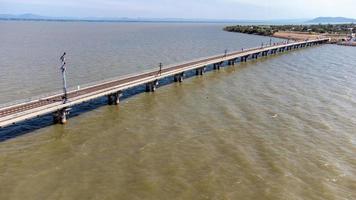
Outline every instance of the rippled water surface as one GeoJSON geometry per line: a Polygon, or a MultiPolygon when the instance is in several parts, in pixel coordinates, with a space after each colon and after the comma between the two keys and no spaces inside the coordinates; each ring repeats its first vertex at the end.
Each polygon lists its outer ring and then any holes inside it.
{"type": "MultiPolygon", "coordinates": [[[[142,93],[126,99],[118,106],[101,106],[71,118],[66,126],[57,125],[35,128],[27,134],[0,142],[0,199],[218,199],[356,199],[356,48],[330,45],[308,48],[225,68],[206,74],[202,77],[193,77],[180,84],[171,84],[159,88],[156,93],[142,93]]],[[[0,48],[1,85],[0,90],[0,103],[60,89],[58,70],[58,55],[65,48],[69,55],[69,83],[73,86],[151,68],[159,62],[173,63],[223,52],[226,48],[231,50],[257,46],[270,38],[221,32],[223,25],[207,24],[149,24],[13,22],[0,22],[0,42],[5,47],[0,48]]],[[[37,126],[32,124],[22,124],[31,127],[37,126]]],[[[11,130],[16,132],[21,126],[11,130]]]]}

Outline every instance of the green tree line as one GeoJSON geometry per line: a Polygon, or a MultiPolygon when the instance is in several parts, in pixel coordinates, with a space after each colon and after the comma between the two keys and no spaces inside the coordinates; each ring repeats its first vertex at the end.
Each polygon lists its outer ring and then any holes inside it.
{"type": "Polygon", "coordinates": [[[279,31],[293,31],[302,32],[317,33],[324,34],[322,33],[339,34],[345,34],[356,33],[356,25],[352,23],[353,24],[329,24],[307,25],[244,25],[228,26],[224,28],[225,31],[251,34],[267,36],[270,36],[279,31]]]}

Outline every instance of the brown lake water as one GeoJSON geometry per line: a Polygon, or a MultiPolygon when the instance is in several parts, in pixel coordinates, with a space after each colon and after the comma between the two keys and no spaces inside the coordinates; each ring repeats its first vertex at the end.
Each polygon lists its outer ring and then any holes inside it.
{"type": "MultiPolygon", "coordinates": [[[[67,125],[43,126],[29,123],[7,130],[6,134],[14,134],[21,129],[31,128],[29,133],[0,142],[0,200],[30,199],[246,199],[329,199],[356,200],[356,48],[330,45],[324,45],[291,52],[225,68],[219,71],[210,72],[201,77],[192,77],[179,84],[170,84],[159,88],[156,93],[141,93],[124,99],[119,106],[99,106],[70,118],[67,125]]],[[[160,62],[168,64],[221,53],[226,49],[233,50],[257,46],[269,42],[270,38],[223,32],[221,24],[105,23],[0,22],[0,104],[61,89],[58,67],[58,56],[63,50],[68,52],[68,76],[70,87],[155,67],[160,62]]],[[[0,129],[0,138],[8,137],[0,129]]],[[[86,109],[91,109],[91,104],[87,104],[86,109]]]]}

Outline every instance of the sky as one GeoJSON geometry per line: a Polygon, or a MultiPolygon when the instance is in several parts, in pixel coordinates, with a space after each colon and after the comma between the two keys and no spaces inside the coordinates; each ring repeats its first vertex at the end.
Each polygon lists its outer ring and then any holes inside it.
{"type": "Polygon", "coordinates": [[[59,0],[0,0],[0,14],[18,14],[31,13],[45,16],[58,17],[111,17],[118,18],[122,17],[137,18],[175,18],[198,19],[223,19],[246,20],[261,20],[284,19],[307,19],[322,16],[335,17],[340,16],[345,17],[356,18],[356,0],[257,0],[59,0]]]}

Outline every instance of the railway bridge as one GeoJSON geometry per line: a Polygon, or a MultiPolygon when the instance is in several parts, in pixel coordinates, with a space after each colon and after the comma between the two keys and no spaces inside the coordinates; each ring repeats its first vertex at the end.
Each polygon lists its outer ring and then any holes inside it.
{"type": "Polygon", "coordinates": [[[209,57],[186,62],[182,64],[168,66],[158,71],[156,70],[135,74],[96,84],[80,89],[70,91],[47,96],[29,101],[24,101],[0,107],[0,128],[12,125],[24,121],[53,113],[54,122],[64,124],[66,123],[69,109],[76,105],[106,96],[110,105],[118,105],[123,91],[141,85],[146,85],[146,92],[154,92],[161,79],[169,77],[174,77],[174,82],[182,82],[186,72],[194,70],[197,76],[203,76],[207,66],[213,66],[213,70],[219,70],[224,64],[233,65],[237,62],[246,62],[249,60],[276,54],[296,49],[309,47],[326,43],[331,39],[324,37],[323,39],[277,44],[248,49],[243,50],[209,57]],[[65,94],[66,100],[62,101],[65,94]]]}

